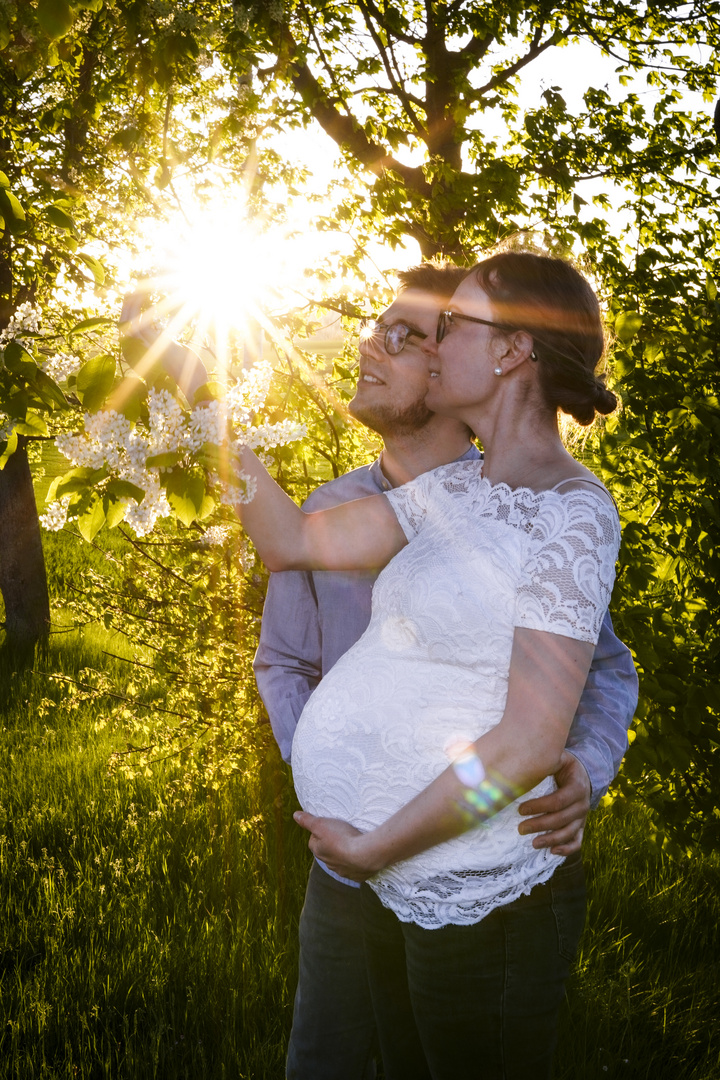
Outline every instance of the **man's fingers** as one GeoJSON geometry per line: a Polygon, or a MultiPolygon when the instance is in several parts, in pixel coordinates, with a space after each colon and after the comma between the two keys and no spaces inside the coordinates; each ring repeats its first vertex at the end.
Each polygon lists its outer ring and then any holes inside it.
{"type": "Polygon", "coordinates": [[[567,845],[578,845],[573,850],[579,849],[583,833],[583,824],[578,822],[574,822],[564,828],[547,832],[540,836],[535,837],[532,842],[534,847],[538,849],[549,847],[555,854],[557,848],[567,845]]]}
{"type": "Polygon", "coordinates": [[[558,812],[580,801],[573,795],[568,793],[566,789],[559,789],[551,794],[528,800],[520,804],[519,811],[523,816],[558,812]]]}
{"type": "Polygon", "coordinates": [[[582,827],[585,819],[584,811],[578,811],[577,807],[572,807],[565,810],[551,814],[542,814],[521,822],[517,829],[523,835],[540,832],[547,832],[561,829],[574,824],[578,827],[582,827]]]}
{"type": "Polygon", "coordinates": [[[583,835],[582,828],[572,839],[566,842],[558,844],[553,844],[550,848],[551,853],[555,855],[567,856],[581,850],[583,835]]]}

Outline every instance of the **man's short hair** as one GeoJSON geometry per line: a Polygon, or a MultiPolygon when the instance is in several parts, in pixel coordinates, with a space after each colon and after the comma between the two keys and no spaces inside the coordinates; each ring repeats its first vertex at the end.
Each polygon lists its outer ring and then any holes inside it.
{"type": "Polygon", "coordinates": [[[470,267],[459,267],[447,261],[428,261],[398,272],[399,290],[414,289],[436,296],[443,301],[448,301],[462,281],[469,275],[470,267]]]}

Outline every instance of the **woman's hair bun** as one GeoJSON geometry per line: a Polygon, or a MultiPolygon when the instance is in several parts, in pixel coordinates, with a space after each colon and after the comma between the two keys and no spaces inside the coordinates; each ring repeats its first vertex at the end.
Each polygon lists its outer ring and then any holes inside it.
{"type": "Polygon", "coordinates": [[[613,412],[617,405],[617,398],[614,392],[608,389],[605,383],[605,374],[596,377],[595,383],[594,404],[595,410],[603,415],[607,415],[613,412]]]}

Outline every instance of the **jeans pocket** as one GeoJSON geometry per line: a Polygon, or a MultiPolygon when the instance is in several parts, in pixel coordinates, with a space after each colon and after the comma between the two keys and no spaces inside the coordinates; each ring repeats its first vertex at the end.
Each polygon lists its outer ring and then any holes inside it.
{"type": "Polygon", "coordinates": [[[549,883],[551,890],[553,912],[557,929],[559,954],[569,963],[574,959],[584,926],[586,910],[586,898],[584,870],[578,855],[568,860],[556,870],[549,883]]]}

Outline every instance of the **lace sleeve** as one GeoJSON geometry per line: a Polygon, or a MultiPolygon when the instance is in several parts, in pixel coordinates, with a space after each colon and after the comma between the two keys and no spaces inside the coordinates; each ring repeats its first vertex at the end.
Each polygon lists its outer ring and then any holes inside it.
{"type": "Polygon", "coordinates": [[[603,617],[610,601],[620,540],[619,522],[616,511],[606,497],[591,491],[575,489],[563,494],[548,493],[535,519],[518,588],[515,625],[546,631],[593,643],[597,642],[603,617]]]}

